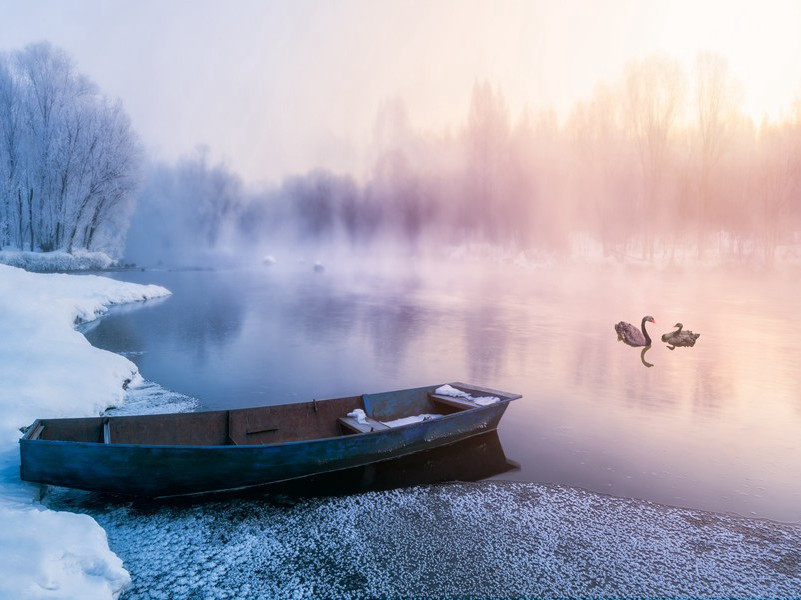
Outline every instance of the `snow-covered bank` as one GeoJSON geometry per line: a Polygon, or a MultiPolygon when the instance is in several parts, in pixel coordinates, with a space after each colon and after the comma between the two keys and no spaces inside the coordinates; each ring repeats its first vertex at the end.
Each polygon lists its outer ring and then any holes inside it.
{"type": "Polygon", "coordinates": [[[66,492],[49,500],[53,505],[91,514],[108,532],[110,543],[136,576],[125,600],[160,598],[367,598],[554,597],[603,598],[660,597],[770,598],[797,597],[801,594],[801,527],[720,514],[669,507],[631,499],[614,498],[577,489],[528,483],[490,481],[427,486],[346,496],[292,501],[279,496],[158,505],[111,501],[97,495],[66,492]]]}
{"type": "Polygon", "coordinates": [[[46,252],[31,252],[15,250],[0,250],[0,264],[16,267],[35,272],[74,271],[101,270],[113,267],[117,262],[103,252],[93,252],[77,249],[70,253],[62,251],[46,252]]]}
{"type": "Polygon", "coordinates": [[[108,598],[116,596],[131,580],[120,559],[109,550],[105,532],[92,519],[82,515],[47,510],[38,502],[39,486],[26,484],[19,479],[19,428],[28,425],[37,417],[79,416],[97,415],[107,407],[122,404],[124,396],[123,383],[127,380],[140,381],[136,367],[128,359],[94,347],[74,328],[76,322],[87,321],[102,315],[110,305],[144,300],[169,295],[168,289],[157,286],[146,286],[116,281],[103,277],[31,273],[0,264],[0,550],[5,558],[0,564],[0,598],[108,598]]]}

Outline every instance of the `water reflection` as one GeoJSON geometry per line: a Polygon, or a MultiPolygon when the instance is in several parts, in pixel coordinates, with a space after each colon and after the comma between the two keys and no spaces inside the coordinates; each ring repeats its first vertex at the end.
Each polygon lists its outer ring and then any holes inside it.
{"type": "Polygon", "coordinates": [[[797,278],[768,277],[720,270],[698,274],[617,268],[472,271],[451,266],[431,272],[415,268],[415,275],[344,273],[333,263],[321,274],[306,268],[293,272],[282,263],[263,270],[192,273],[125,273],[122,278],[167,286],[175,295],[149,309],[130,311],[105,318],[86,334],[92,343],[120,352],[131,352],[144,376],[166,387],[199,398],[203,409],[230,408],[343,396],[459,380],[522,393],[525,399],[513,404],[499,426],[505,449],[521,462],[521,470],[505,474],[507,478],[565,484],[668,503],[790,520],[801,517],[801,435],[801,323],[791,319],[801,283],[797,278]],[[693,349],[671,351],[661,343],[635,350],[621,345],[609,333],[614,314],[643,314],[645,307],[660,320],[674,314],[705,334],[693,349]]]}
{"type": "Polygon", "coordinates": [[[264,486],[254,490],[239,492],[241,496],[251,496],[278,495],[296,497],[347,495],[455,481],[473,482],[519,470],[519,465],[507,458],[497,432],[493,431],[446,446],[400,458],[355,468],[264,486]]]}
{"type": "Polygon", "coordinates": [[[647,352],[652,348],[649,344],[648,346],[644,347],[641,352],[640,355],[640,359],[642,363],[645,367],[651,367],[655,366],[653,364],[646,361],[645,356],[647,352]]]}
{"type": "Polygon", "coordinates": [[[186,301],[176,302],[170,297],[147,301],[142,312],[142,305],[132,304],[112,308],[109,317],[86,324],[82,330],[93,345],[127,355],[142,369],[136,357],[156,346],[170,345],[175,355],[183,361],[191,361],[200,368],[204,368],[227,345],[237,338],[241,329],[245,313],[241,289],[229,280],[211,272],[173,272],[148,274],[126,273],[121,277],[127,280],[138,280],[165,285],[176,296],[186,301]]]}

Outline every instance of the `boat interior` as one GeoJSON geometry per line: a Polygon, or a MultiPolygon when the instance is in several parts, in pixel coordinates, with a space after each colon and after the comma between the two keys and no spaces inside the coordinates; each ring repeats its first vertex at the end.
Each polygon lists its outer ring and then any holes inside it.
{"type": "MultiPolygon", "coordinates": [[[[481,407],[468,399],[435,394],[437,386],[325,400],[252,408],[204,412],[83,418],[37,419],[22,439],[116,444],[211,446],[272,444],[375,432],[387,429],[386,421],[424,414],[445,415],[481,407]],[[360,420],[347,415],[356,409],[362,409],[367,417],[360,420]]],[[[456,383],[460,390],[481,395],[490,392],[501,399],[510,400],[520,396],[456,383]]]]}

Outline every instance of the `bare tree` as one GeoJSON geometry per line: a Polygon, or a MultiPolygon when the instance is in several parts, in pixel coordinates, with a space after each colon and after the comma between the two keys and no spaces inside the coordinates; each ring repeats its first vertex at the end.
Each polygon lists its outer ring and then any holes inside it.
{"type": "Polygon", "coordinates": [[[626,70],[625,81],[629,127],[636,141],[643,178],[643,192],[640,219],[640,226],[644,234],[643,254],[649,258],[653,257],[653,228],[657,226],[656,220],[659,216],[669,162],[669,149],[671,133],[679,118],[685,98],[686,86],[684,75],[678,62],[658,55],[654,55],[641,61],[630,64],[626,70]]]}
{"type": "Polygon", "coordinates": [[[697,127],[696,131],[698,152],[697,164],[698,172],[698,198],[697,249],[699,256],[703,256],[705,244],[705,234],[709,227],[710,211],[716,208],[722,211],[727,210],[725,206],[713,206],[724,200],[713,189],[721,160],[730,144],[733,128],[735,124],[741,95],[738,88],[731,79],[725,59],[713,54],[705,53],[698,56],[695,68],[695,105],[697,120],[697,127]]]}
{"type": "Polygon", "coordinates": [[[458,219],[467,230],[477,231],[484,230],[493,239],[498,239],[498,219],[508,214],[506,203],[509,199],[505,188],[507,171],[510,163],[509,144],[511,129],[509,111],[504,97],[500,90],[494,90],[488,82],[474,84],[465,139],[468,152],[465,198],[465,205],[458,219]]]}

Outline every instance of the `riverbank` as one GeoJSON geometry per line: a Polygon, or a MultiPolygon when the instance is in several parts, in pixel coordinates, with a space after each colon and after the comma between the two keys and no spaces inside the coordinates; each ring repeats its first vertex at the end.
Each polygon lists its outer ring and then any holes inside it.
{"type": "Polygon", "coordinates": [[[110,544],[133,575],[133,585],[124,594],[125,600],[160,598],[256,598],[533,597],[788,598],[801,596],[801,526],[664,506],[637,500],[610,497],[577,489],[528,483],[487,481],[424,486],[346,496],[295,500],[282,496],[148,503],[122,502],[91,494],[57,491],[44,501],[55,507],[88,513],[107,530],[110,544]]]}
{"type": "Polygon", "coordinates": [[[134,502],[54,488],[39,502],[39,487],[19,481],[18,428],[41,416],[92,415],[123,401],[122,381],[137,376],[136,367],[124,357],[94,348],[74,327],[75,321],[88,321],[104,313],[110,305],[167,295],[164,287],[129,284],[95,276],[39,275],[0,266],[0,423],[5,442],[0,447],[0,549],[7,560],[0,562],[0,598],[122,598],[249,597],[548,596],[601,597],[798,597],[801,593],[801,526],[669,507],[638,500],[617,498],[565,487],[495,481],[433,485],[302,500],[281,496],[205,499],[168,503],[134,502]]]}
{"type": "Polygon", "coordinates": [[[105,313],[109,306],[160,297],[170,294],[166,288],[118,282],[104,277],[29,273],[17,268],[0,265],[0,477],[0,552],[4,558],[0,563],[0,598],[109,598],[117,596],[131,580],[121,561],[109,548],[105,533],[95,521],[83,515],[48,510],[39,502],[40,486],[24,483],[19,478],[19,430],[39,417],[91,416],[124,402],[123,382],[140,380],[135,364],[126,358],[91,346],[83,335],[74,329],[75,323],[90,321],[105,313]]]}
{"type": "Polygon", "coordinates": [[[59,251],[47,252],[37,252],[14,250],[0,250],[0,263],[33,272],[40,272],[45,273],[75,271],[99,271],[119,267],[119,263],[103,252],[92,252],[81,249],[77,249],[72,252],[59,251]]]}

